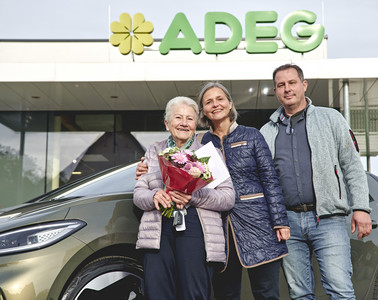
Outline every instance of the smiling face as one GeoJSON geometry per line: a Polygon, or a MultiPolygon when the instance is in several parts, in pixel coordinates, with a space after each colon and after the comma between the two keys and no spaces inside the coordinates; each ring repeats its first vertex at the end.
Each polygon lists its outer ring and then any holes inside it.
{"type": "Polygon", "coordinates": [[[219,122],[226,120],[229,120],[230,111],[233,105],[232,101],[229,101],[226,95],[223,90],[217,87],[214,87],[209,89],[203,94],[202,101],[203,108],[202,109],[203,113],[213,124],[219,122]]]}
{"type": "Polygon", "coordinates": [[[187,105],[183,104],[179,104],[172,107],[172,112],[168,121],[165,121],[165,125],[167,130],[171,133],[173,139],[175,140],[177,147],[181,148],[189,139],[196,131],[197,121],[197,116],[195,110],[191,107],[187,105]]]}
{"type": "Polygon", "coordinates": [[[305,94],[307,87],[307,80],[301,81],[296,70],[294,68],[290,68],[277,72],[275,78],[275,88],[274,90],[279,101],[284,108],[287,115],[292,115],[302,110],[306,107],[307,103],[305,99],[305,94]]]}

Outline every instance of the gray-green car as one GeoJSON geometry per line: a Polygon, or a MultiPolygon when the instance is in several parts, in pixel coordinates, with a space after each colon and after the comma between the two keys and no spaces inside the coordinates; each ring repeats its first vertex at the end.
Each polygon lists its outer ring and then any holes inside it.
{"type": "MultiPolygon", "coordinates": [[[[21,205],[0,210],[0,300],[88,299],[93,300],[143,299],[143,272],[141,260],[141,253],[135,250],[135,245],[141,211],[134,206],[132,201],[135,182],[135,173],[136,163],[107,170],[64,186],[21,205]]],[[[377,299],[378,287],[377,275],[378,253],[378,232],[374,229],[370,236],[361,240],[351,239],[354,271],[353,280],[355,286],[357,299],[377,299]]],[[[243,299],[253,299],[247,280],[243,281],[243,299]]],[[[319,273],[316,272],[317,281],[316,292],[320,299],[327,299],[320,284],[319,273]]],[[[377,200],[371,197],[372,219],[377,220],[377,200]]],[[[281,276],[282,299],[288,299],[286,286],[283,276],[281,276]]]]}

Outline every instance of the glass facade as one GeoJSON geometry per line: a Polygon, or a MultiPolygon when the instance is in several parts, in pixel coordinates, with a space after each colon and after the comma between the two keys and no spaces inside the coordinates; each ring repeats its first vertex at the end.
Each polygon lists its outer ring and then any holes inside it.
{"type": "MultiPolygon", "coordinates": [[[[16,205],[24,202],[76,179],[118,165],[140,160],[149,144],[167,137],[163,120],[163,111],[118,111],[116,112],[0,112],[0,187],[1,192],[0,201],[0,208],[16,205]]],[[[238,123],[259,128],[265,123],[272,110],[240,110],[238,123]]]]}
{"type": "Polygon", "coordinates": [[[34,113],[22,112],[18,113],[10,112],[0,113],[0,179],[1,200],[0,202],[1,208],[20,203],[35,196],[44,192],[45,188],[47,133],[48,124],[47,119],[47,114],[39,112],[34,113]]]}
{"type": "Polygon", "coordinates": [[[143,156],[145,149],[137,140],[131,132],[154,130],[163,131],[162,112],[109,112],[105,113],[71,112],[0,112],[0,185],[1,194],[0,207],[3,208],[19,204],[58,187],[68,182],[116,165],[137,161],[143,156]]]}

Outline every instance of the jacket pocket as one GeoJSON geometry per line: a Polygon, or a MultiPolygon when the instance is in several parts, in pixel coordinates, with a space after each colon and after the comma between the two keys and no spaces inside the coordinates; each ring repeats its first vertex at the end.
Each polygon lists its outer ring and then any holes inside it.
{"type": "Polygon", "coordinates": [[[339,195],[339,199],[341,199],[341,187],[340,178],[337,170],[337,166],[335,164],[334,169],[335,175],[338,183],[339,195]]]}
{"type": "Polygon", "coordinates": [[[258,194],[254,194],[244,195],[240,196],[240,200],[244,201],[247,200],[251,200],[264,197],[264,194],[262,193],[256,193],[258,194]]]}

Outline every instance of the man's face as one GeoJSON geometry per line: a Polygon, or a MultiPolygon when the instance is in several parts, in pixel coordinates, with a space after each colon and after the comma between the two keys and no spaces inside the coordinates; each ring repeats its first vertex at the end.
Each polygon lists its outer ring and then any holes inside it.
{"type": "Polygon", "coordinates": [[[290,69],[283,70],[276,73],[275,80],[275,88],[274,90],[279,101],[283,106],[286,112],[291,115],[305,108],[306,106],[305,94],[307,87],[307,81],[301,81],[296,70],[293,68],[288,68],[290,69]]]}

